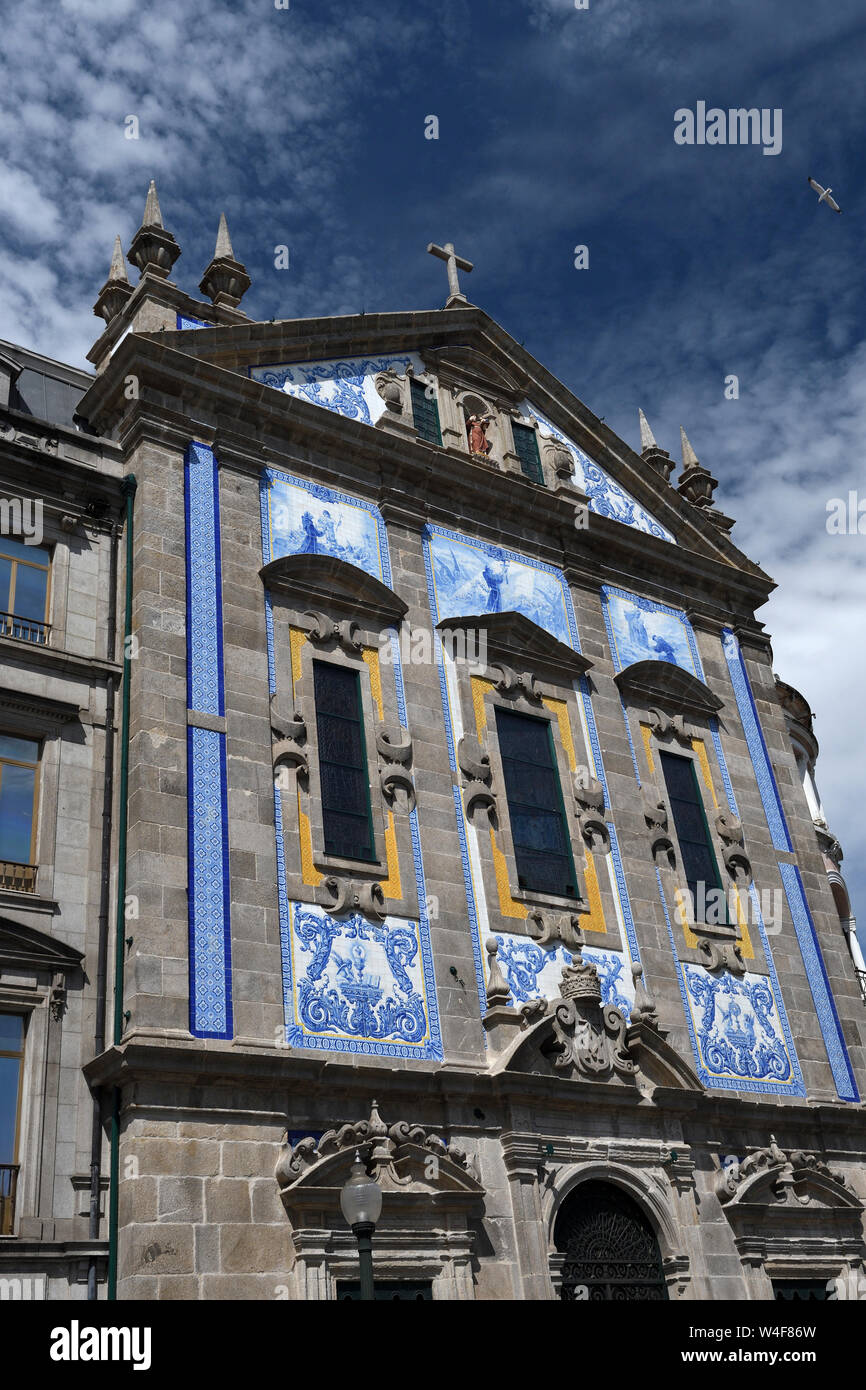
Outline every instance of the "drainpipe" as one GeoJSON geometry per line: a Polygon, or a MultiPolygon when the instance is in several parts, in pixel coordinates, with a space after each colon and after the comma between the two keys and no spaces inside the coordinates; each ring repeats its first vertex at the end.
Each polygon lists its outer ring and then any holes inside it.
{"type": "MultiPolygon", "coordinates": [[[[137,483],[133,474],[124,478],[121,486],[126,505],[125,516],[125,598],[122,705],[120,749],[120,781],[118,805],[118,838],[117,905],[115,931],[115,978],[113,1042],[115,1046],[120,1044],[123,1032],[126,872],[127,852],[129,746],[131,661],[129,640],[132,634],[133,556],[133,510],[137,483]]],[[[114,1087],[110,1137],[109,1247],[108,1278],[108,1298],[113,1301],[117,1295],[117,1274],[120,1089],[114,1087]]]]}
{"type": "MultiPolygon", "coordinates": [[[[104,1052],[107,1003],[107,972],[111,871],[112,809],[114,754],[116,677],[109,675],[106,685],[103,808],[99,921],[96,990],[96,1015],[94,1035],[94,1057],[104,1052]]],[[[95,1087],[93,1093],[90,1180],[89,1239],[92,1245],[99,1240],[100,1219],[103,1087],[95,1087]]],[[[120,529],[116,524],[113,529],[110,555],[109,606],[106,645],[106,655],[109,660],[116,659],[117,593],[117,566],[120,529]]],[[[98,1297],[96,1257],[91,1257],[88,1269],[88,1301],[95,1301],[98,1297]]]]}

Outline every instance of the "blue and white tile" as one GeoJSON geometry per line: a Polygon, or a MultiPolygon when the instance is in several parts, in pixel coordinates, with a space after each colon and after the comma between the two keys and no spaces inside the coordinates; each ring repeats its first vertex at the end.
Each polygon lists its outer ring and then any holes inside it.
{"type": "Polygon", "coordinates": [[[419,375],[425,370],[422,360],[416,352],[407,352],[399,355],[326,359],[295,363],[250,367],[249,373],[253,380],[292,396],[369,425],[374,425],[385,412],[386,406],[375,386],[375,377],[387,369],[404,376],[410,366],[419,375]]]}

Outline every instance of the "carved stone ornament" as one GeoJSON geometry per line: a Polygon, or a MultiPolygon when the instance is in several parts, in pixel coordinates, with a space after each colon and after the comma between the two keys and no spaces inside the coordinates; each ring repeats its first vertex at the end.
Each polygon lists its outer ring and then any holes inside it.
{"type": "Polygon", "coordinates": [[[742,882],[747,885],[753,878],[751,863],[744,846],[744,833],[742,823],[732,813],[720,812],[715,819],[716,830],[723,842],[723,859],[731,875],[737,883],[742,882]]]}
{"type": "Polygon", "coordinates": [[[716,1178],[716,1192],[721,1204],[804,1206],[815,1205],[853,1207],[862,1207],[860,1200],[843,1175],[834,1171],[814,1153],[800,1149],[784,1151],[771,1134],[768,1146],[749,1155],[741,1162],[735,1161],[722,1168],[716,1178]]]}
{"type": "Polygon", "coordinates": [[[416,795],[414,783],[408,769],[413,753],[412,737],[402,727],[398,730],[379,730],[376,735],[376,745],[380,760],[380,783],[383,796],[390,807],[401,804],[409,814],[415,809],[416,795]]]}
{"type": "Polygon", "coordinates": [[[387,411],[397,414],[402,414],[403,408],[403,394],[400,379],[397,373],[390,369],[378,373],[375,378],[375,387],[378,393],[385,403],[387,411]]]}
{"type": "Polygon", "coordinates": [[[482,748],[477,738],[467,735],[460,740],[458,747],[458,761],[461,771],[468,780],[463,792],[466,816],[472,822],[475,811],[480,808],[485,811],[491,820],[495,817],[497,809],[497,794],[492,785],[492,773],[489,755],[482,748]]]}
{"type": "Polygon", "coordinates": [[[332,1187],[325,1174],[350,1164],[357,1152],[366,1165],[368,1173],[387,1192],[418,1191],[417,1178],[432,1158],[436,1160],[436,1185],[440,1191],[473,1194],[481,1194],[477,1162],[455,1143],[448,1144],[439,1136],[416,1124],[401,1122],[389,1125],[382,1120],[374,1099],[369,1120],[345,1124],[324,1134],[321,1138],[306,1137],[294,1144],[286,1144],[276,1165],[275,1176],[288,1209],[291,1189],[302,1183],[312,1187],[332,1187]],[[333,1162],[342,1158],[343,1164],[333,1162]],[[317,1173],[322,1175],[317,1184],[317,1173]]]}
{"type": "Polygon", "coordinates": [[[562,973],[561,996],[552,1006],[553,1036],[546,1048],[557,1070],[594,1079],[602,1079],[614,1073],[630,1076],[636,1071],[636,1064],[629,1054],[626,1041],[627,1021],[614,1006],[601,1006],[602,993],[597,968],[583,959],[579,951],[562,973]]]}
{"type": "Polygon", "coordinates": [[[499,947],[495,937],[489,937],[484,945],[489,957],[488,970],[488,981],[486,993],[487,1003],[490,1008],[502,1007],[507,1005],[510,997],[511,991],[503,975],[497,959],[499,947]]]}
{"type": "Polygon", "coordinates": [[[606,851],[609,846],[609,834],[604,817],[604,788],[600,781],[594,778],[587,779],[577,771],[574,775],[574,795],[580,809],[578,819],[582,835],[592,850],[606,851]]]}
{"type": "Polygon", "coordinates": [[[387,915],[384,893],[381,884],[377,882],[362,882],[340,878],[334,874],[325,879],[322,885],[322,899],[319,905],[324,907],[329,914],[337,917],[350,914],[359,913],[368,920],[378,923],[384,922],[387,915]]]}
{"type": "Polygon", "coordinates": [[[635,986],[635,995],[634,1002],[630,1015],[631,1023],[646,1023],[658,1029],[659,1018],[657,1008],[643,981],[643,965],[634,961],[631,968],[635,986]]]}
{"type": "Polygon", "coordinates": [[[711,971],[726,970],[736,975],[745,975],[747,967],[742,955],[739,940],[725,940],[703,934],[707,929],[700,923],[690,923],[691,930],[699,937],[697,948],[707,969],[711,971]]]}
{"type": "Polygon", "coordinates": [[[683,715],[679,714],[671,716],[659,708],[651,708],[649,712],[649,721],[651,729],[657,738],[663,739],[674,738],[685,744],[689,744],[693,736],[692,727],[686,723],[683,715]]]}
{"type": "Polygon", "coordinates": [[[311,619],[313,625],[308,632],[308,638],[314,645],[325,645],[333,641],[339,644],[349,655],[355,656],[361,653],[362,645],[357,635],[359,630],[358,624],[352,619],[346,619],[338,622],[323,614],[309,610],[304,616],[311,619]]]}
{"type": "Polygon", "coordinates": [[[530,672],[519,673],[507,665],[500,663],[491,668],[495,688],[500,695],[513,698],[522,698],[533,704],[540,704],[544,694],[543,690],[537,686],[534,674],[530,672]]]}
{"type": "Polygon", "coordinates": [[[527,924],[528,935],[540,946],[545,948],[559,942],[569,951],[578,951],[586,943],[580,925],[580,916],[575,913],[554,912],[536,908],[528,913],[527,924]]]}
{"type": "Polygon", "coordinates": [[[574,474],[574,457],[566,445],[556,440],[544,444],[544,450],[545,460],[549,463],[557,479],[561,482],[572,482],[574,474]]]}
{"type": "Polygon", "coordinates": [[[283,728],[271,728],[274,740],[273,753],[273,762],[275,773],[282,767],[291,767],[304,776],[309,774],[309,764],[307,751],[301,745],[307,738],[306,724],[302,715],[296,713],[293,721],[283,721],[283,728]]]}
{"type": "Polygon", "coordinates": [[[642,799],[643,813],[650,832],[651,852],[657,867],[675,867],[675,854],[673,842],[668,832],[668,811],[665,803],[660,797],[656,789],[644,785],[642,789],[642,799]]]}

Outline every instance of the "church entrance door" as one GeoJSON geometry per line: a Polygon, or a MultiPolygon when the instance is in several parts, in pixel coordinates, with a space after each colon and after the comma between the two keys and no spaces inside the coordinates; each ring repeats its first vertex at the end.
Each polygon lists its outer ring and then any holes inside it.
{"type": "Polygon", "coordinates": [[[625,1192],[611,1184],[593,1181],[581,1185],[566,1199],[556,1221],[554,1240],[557,1250],[565,1256],[562,1272],[561,1298],[565,1301],[665,1301],[668,1297],[659,1245],[650,1222],[638,1206],[625,1192]]]}

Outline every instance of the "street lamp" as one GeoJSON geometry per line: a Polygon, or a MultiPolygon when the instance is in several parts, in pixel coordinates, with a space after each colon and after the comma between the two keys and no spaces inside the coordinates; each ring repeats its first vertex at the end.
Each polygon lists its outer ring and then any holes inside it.
{"type": "Polygon", "coordinates": [[[382,1208],[382,1191],[375,1179],[369,1177],[357,1150],[349,1177],[341,1190],[340,1199],[341,1210],[347,1223],[353,1230],[358,1244],[360,1273],[360,1297],[362,1301],[375,1301],[372,1252],[372,1239],[382,1208]]]}

